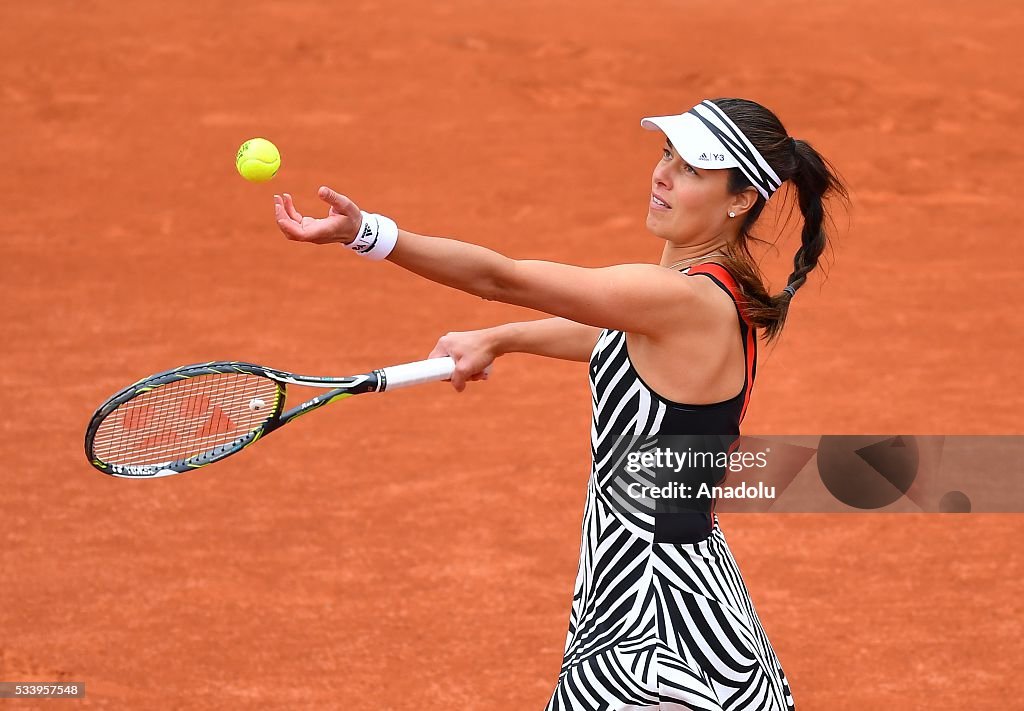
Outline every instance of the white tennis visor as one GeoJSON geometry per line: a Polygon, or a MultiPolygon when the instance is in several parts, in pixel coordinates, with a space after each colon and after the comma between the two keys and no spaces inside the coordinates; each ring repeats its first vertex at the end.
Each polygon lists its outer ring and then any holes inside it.
{"type": "Polygon", "coordinates": [[[641,127],[650,130],[661,130],[671,142],[676,152],[693,167],[706,169],[738,168],[766,200],[780,187],[781,181],[776,173],[747,138],[723,111],[710,101],[705,100],[686,113],[668,116],[648,117],[641,120],[641,127]]]}
{"type": "Polygon", "coordinates": [[[642,118],[641,127],[650,130],[661,130],[671,142],[676,152],[692,166],[707,169],[726,169],[740,166],[717,137],[693,114],[685,113],[677,115],[642,118]]]}

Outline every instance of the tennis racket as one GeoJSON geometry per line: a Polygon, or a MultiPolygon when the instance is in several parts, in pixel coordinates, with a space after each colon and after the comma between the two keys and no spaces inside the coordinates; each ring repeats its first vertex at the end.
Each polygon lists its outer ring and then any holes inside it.
{"type": "Polygon", "coordinates": [[[94,412],[85,434],[85,451],[90,463],[103,473],[124,478],[156,478],[193,470],[214,463],[238,452],[300,416],[341,399],[368,392],[381,392],[450,378],[456,365],[450,356],[382,368],[363,375],[344,377],[303,376],[243,362],[222,361],[184,366],[150,376],[118,392],[94,412]],[[287,384],[329,389],[325,392],[284,412],[287,384]]]}

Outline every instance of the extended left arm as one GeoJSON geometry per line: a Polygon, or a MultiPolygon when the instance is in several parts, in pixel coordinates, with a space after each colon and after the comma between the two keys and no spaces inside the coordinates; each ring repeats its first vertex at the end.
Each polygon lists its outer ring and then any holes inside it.
{"type": "MultiPolygon", "coordinates": [[[[396,265],[431,280],[487,299],[526,307],[588,325],[656,336],[678,326],[680,319],[692,314],[695,298],[693,286],[674,272],[652,264],[631,264],[600,268],[588,268],[538,260],[514,260],[482,246],[447,238],[432,237],[401,230],[397,243],[387,258],[396,265]]],[[[353,241],[362,214],[350,199],[322,187],[319,196],[331,205],[329,217],[320,220],[299,215],[287,195],[284,200],[275,197],[278,225],[290,239],[320,243],[353,241]]]]}
{"type": "Polygon", "coordinates": [[[588,268],[540,260],[515,260],[482,246],[451,239],[427,236],[400,230],[398,243],[387,259],[393,263],[430,280],[486,299],[526,307],[588,325],[642,333],[656,331],[663,322],[667,306],[674,312],[683,297],[678,293],[683,280],[662,268],[647,264],[633,264],[599,268],[588,268]],[[668,294],[676,294],[674,304],[668,294]]]}

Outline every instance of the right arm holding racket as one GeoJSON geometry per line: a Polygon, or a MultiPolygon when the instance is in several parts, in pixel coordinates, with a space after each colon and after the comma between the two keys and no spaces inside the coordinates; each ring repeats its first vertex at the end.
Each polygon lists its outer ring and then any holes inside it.
{"type": "MultiPolygon", "coordinates": [[[[653,264],[629,264],[595,269],[539,260],[516,260],[484,247],[452,239],[421,235],[397,228],[391,223],[397,237],[385,255],[386,260],[432,281],[487,299],[535,309],[558,318],[444,336],[430,356],[451,355],[456,363],[451,383],[460,391],[468,380],[481,379],[482,368],[504,352],[519,351],[578,361],[587,361],[602,327],[659,337],[700,311],[693,308],[695,296],[690,284],[673,272],[653,264]]],[[[339,243],[353,248],[361,237],[361,231],[380,216],[364,214],[349,198],[323,186],[317,194],[329,207],[328,216],[320,219],[300,214],[289,194],[273,197],[278,228],[291,240],[319,244],[339,243]]]]}
{"type": "Polygon", "coordinates": [[[489,328],[466,332],[453,332],[441,337],[428,358],[451,356],[457,365],[450,382],[459,393],[464,390],[467,381],[484,380],[488,377],[485,371],[497,357],[509,353],[526,353],[565,360],[587,362],[596,343],[600,330],[596,327],[578,323],[559,317],[531,321],[510,323],[489,328]]]}

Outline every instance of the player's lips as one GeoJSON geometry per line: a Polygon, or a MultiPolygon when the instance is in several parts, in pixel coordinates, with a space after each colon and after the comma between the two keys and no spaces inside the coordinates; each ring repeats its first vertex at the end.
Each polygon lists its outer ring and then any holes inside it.
{"type": "Polygon", "coordinates": [[[651,200],[650,204],[652,209],[663,210],[672,210],[671,206],[662,198],[656,194],[652,193],[651,200]]]}

